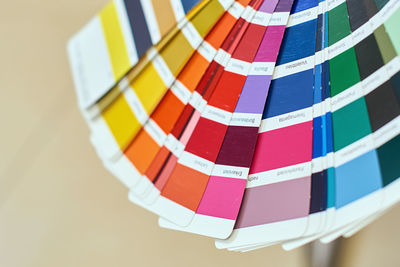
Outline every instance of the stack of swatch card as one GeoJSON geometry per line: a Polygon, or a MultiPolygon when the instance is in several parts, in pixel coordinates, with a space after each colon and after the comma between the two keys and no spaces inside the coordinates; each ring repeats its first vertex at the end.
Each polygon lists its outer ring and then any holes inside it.
{"type": "Polygon", "coordinates": [[[351,236],[400,201],[400,83],[400,0],[113,0],[71,39],[68,45],[68,53],[81,111],[91,130],[91,141],[106,168],[128,188],[130,201],[158,215],[161,227],[217,238],[216,247],[232,250],[246,251],[281,243],[285,249],[292,249],[317,239],[327,243],[341,236],[351,236]]]}

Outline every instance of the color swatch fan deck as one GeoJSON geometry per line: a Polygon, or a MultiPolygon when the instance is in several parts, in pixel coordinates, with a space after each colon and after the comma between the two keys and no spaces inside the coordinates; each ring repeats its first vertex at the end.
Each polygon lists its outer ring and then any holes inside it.
{"type": "Polygon", "coordinates": [[[91,131],[90,139],[105,167],[128,189],[130,201],[158,215],[160,227],[216,238],[216,248],[243,252],[278,244],[288,251],[316,240],[330,242],[341,236],[349,237],[373,221],[400,200],[400,99],[400,0],[114,0],[107,5],[69,41],[67,48],[80,110],[91,131]]]}

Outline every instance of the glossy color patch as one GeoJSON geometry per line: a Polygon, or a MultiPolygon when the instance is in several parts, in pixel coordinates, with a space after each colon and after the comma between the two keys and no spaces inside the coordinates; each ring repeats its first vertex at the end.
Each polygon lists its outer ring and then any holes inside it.
{"type": "MultiPolygon", "coordinates": [[[[134,39],[137,52],[138,56],[140,57],[144,55],[148,48],[152,46],[152,42],[151,38],[147,24],[144,12],[140,1],[136,1],[124,0],[124,2],[128,16],[132,33],[134,39]]],[[[172,23],[171,28],[175,21],[173,17],[172,23]]]]}
{"type": "Polygon", "coordinates": [[[140,123],[132,112],[130,107],[123,97],[118,97],[113,104],[112,108],[110,107],[105,110],[102,115],[117,143],[119,147],[127,147],[132,139],[133,137],[133,132],[139,131],[141,127],[140,123]]]}
{"type": "Polygon", "coordinates": [[[355,50],[357,58],[360,77],[362,80],[369,76],[383,66],[384,64],[375,36],[371,34],[364,39],[359,43],[355,45],[355,50]]]}
{"type": "Polygon", "coordinates": [[[203,173],[201,173],[186,166],[180,164],[176,164],[175,168],[170,176],[176,179],[169,179],[162,191],[162,195],[167,198],[193,211],[196,211],[208,182],[209,176],[203,173]]]}
{"type": "Polygon", "coordinates": [[[199,0],[182,0],[181,2],[184,10],[185,12],[186,13],[190,11],[191,9],[195,7],[195,5],[199,3],[199,0]]]}
{"type": "Polygon", "coordinates": [[[305,0],[301,1],[293,1],[293,6],[291,10],[291,14],[299,13],[300,12],[310,8],[314,7],[318,5],[318,1],[314,0],[308,0],[304,1],[305,0]]]}
{"type": "Polygon", "coordinates": [[[370,120],[372,131],[374,132],[395,118],[400,115],[400,106],[393,89],[391,81],[389,80],[383,84],[367,95],[365,97],[366,102],[370,120]]]}
{"type": "Polygon", "coordinates": [[[366,136],[371,133],[371,129],[369,121],[368,113],[364,97],[363,97],[332,113],[333,132],[334,148],[336,152],[341,149],[366,136]]]}
{"type": "Polygon", "coordinates": [[[335,170],[336,178],[336,207],[340,208],[373,192],[381,188],[382,184],[379,163],[375,149],[353,160],[342,165],[335,170]]]}
{"type": "Polygon", "coordinates": [[[253,161],[250,171],[251,174],[293,165],[309,161],[312,157],[312,149],[311,145],[312,137],[312,121],[302,123],[271,131],[266,132],[259,134],[253,161]]]}
{"type": "Polygon", "coordinates": [[[146,176],[150,181],[155,182],[156,179],[160,171],[163,167],[164,165],[167,161],[170,154],[169,150],[165,147],[164,146],[159,149],[157,153],[152,160],[152,161],[145,173],[146,176]]]}
{"type": "MultiPolygon", "coordinates": [[[[175,18],[173,9],[171,3],[171,1],[157,0],[151,0],[154,11],[159,29],[161,34],[161,36],[163,36],[169,32],[173,27],[175,23],[175,18]]],[[[134,2],[132,1],[124,0],[128,2],[134,2]]]]}
{"type": "Polygon", "coordinates": [[[185,150],[196,155],[208,160],[214,162],[218,154],[219,149],[217,150],[214,148],[219,148],[221,145],[226,132],[227,126],[205,118],[200,118],[200,119],[187,145],[185,150]]]}
{"type": "Polygon", "coordinates": [[[263,119],[269,118],[312,106],[313,102],[313,90],[309,85],[314,83],[314,76],[313,69],[312,69],[297,73],[277,79],[272,80],[265,108],[263,115],[263,119]],[[292,85],[296,84],[296,86],[292,85]]]}
{"type": "Polygon", "coordinates": [[[170,154],[169,155],[168,159],[163,166],[163,168],[159,173],[155,180],[153,181],[155,185],[155,187],[161,191],[165,186],[168,181],[168,179],[173,171],[177,163],[178,159],[174,155],[170,154]]]}
{"type": "Polygon", "coordinates": [[[392,42],[391,41],[383,25],[380,25],[374,32],[375,37],[384,62],[385,65],[389,62],[397,55],[392,42]]]}
{"type": "Polygon", "coordinates": [[[333,44],[347,36],[351,33],[349,21],[348,16],[346,3],[342,3],[337,7],[329,11],[328,14],[329,28],[328,26],[329,36],[329,46],[333,44]]]}
{"type": "Polygon", "coordinates": [[[392,77],[390,80],[391,80],[391,83],[393,87],[398,100],[400,103],[400,72],[397,73],[393,76],[392,77]]]}
{"type": "Polygon", "coordinates": [[[323,117],[321,116],[313,119],[313,158],[318,158],[322,156],[323,156],[323,145],[324,147],[323,138],[323,131],[325,130],[324,128],[323,117]]]}
{"type": "Polygon", "coordinates": [[[167,85],[163,81],[155,68],[154,64],[149,64],[143,71],[141,75],[131,83],[131,86],[140,100],[140,101],[147,113],[149,113],[154,109],[155,105],[159,102],[165,91],[167,85]]]}
{"type": "Polygon", "coordinates": [[[387,4],[389,0],[374,0],[376,4],[378,9],[380,10],[387,4]]]}
{"type": "Polygon", "coordinates": [[[311,179],[311,188],[310,209],[310,214],[319,212],[325,210],[327,205],[326,206],[327,200],[327,184],[326,171],[322,171],[317,173],[313,173],[311,179]]]}
{"type": "Polygon", "coordinates": [[[251,164],[253,156],[253,152],[254,146],[250,146],[257,138],[258,133],[258,129],[255,127],[229,126],[227,131],[217,159],[216,164],[235,166],[243,167],[247,167],[251,164]]]}
{"type": "Polygon", "coordinates": [[[209,101],[209,105],[231,112],[235,110],[236,103],[240,95],[242,87],[247,77],[232,72],[224,71],[218,83],[216,88],[213,92],[212,96],[209,101]]]}
{"type": "Polygon", "coordinates": [[[362,2],[366,10],[367,15],[370,20],[378,11],[379,11],[374,0],[362,0],[362,2]]]}
{"type": "Polygon", "coordinates": [[[400,34],[398,28],[400,24],[400,9],[398,9],[385,23],[385,27],[387,32],[391,39],[397,53],[398,55],[400,52],[400,34]]]}
{"type": "Polygon", "coordinates": [[[210,1],[206,6],[202,8],[201,12],[198,12],[193,18],[191,21],[193,25],[201,36],[202,36],[206,35],[212,25],[216,24],[215,23],[221,16],[225,11],[223,7],[219,1],[210,1]]]}
{"type": "Polygon", "coordinates": [[[347,10],[348,10],[349,20],[352,33],[353,32],[363,25],[367,22],[368,22],[369,18],[366,7],[365,6],[363,2],[359,0],[346,0],[347,10]]]}
{"type": "Polygon", "coordinates": [[[238,46],[235,50],[232,56],[233,58],[250,62],[252,61],[259,47],[261,41],[263,37],[266,30],[266,27],[261,25],[255,24],[250,24],[247,29],[245,34],[241,40],[238,46]]]}
{"type": "Polygon", "coordinates": [[[400,136],[397,136],[377,149],[378,156],[382,174],[382,181],[384,186],[388,185],[399,178],[400,178],[400,170],[399,166],[400,158],[400,136]]]}
{"type": "Polygon", "coordinates": [[[151,158],[152,160],[155,156],[159,148],[158,144],[154,140],[146,131],[142,129],[136,137],[137,141],[133,143],[129,147],[125,152],[125,156],[132,162],[134,162],[137,170],[142,174],[145,172],[151,163],[151,158]]]}
{"type": "Polygon", "coordinates": [[[331,167],[332,168],[328,168],[326,172],[327,178],[327,186],[328,190],[327,199],[327,208],[330,208],[335,207],[335,202],[336,188],[335,183],[336,181],[335,168],[331,167]]]}
{"type": "Polygon", "coordinates": [[[116,6],[115,6],[114,2],[110,2],[100,13],[100,20],[101,20],[105,38],[112,66],[112,70],[115,78],[117,80],[125,74],[130,67],[130,63],[128,53],[125,42],[121,26],[119,20],[116,6]]]}
{"type": "Polygon", "coordinates": [[[258,114],[262,113],[263,109],[264,109],[265,101],[271,79],[271,75],[248,75],[239,99],[235,108],[235,112],[240,113],[249,113],[258,114]]]}
{"type": "Polygon", "coordinates": [[[314,55],[315,51],[316,20],[311,20],[288,28],[286,29],[284,39],[283,37],[282,45],[285,49],[281,50],[278,56],[277,65],[281,65],[290,62],[307,57],[314,55]]]}
{"type": "Polygon", "coordinates": [[[151,117],[157,124],[165,133],[169,133],[174,125],[177,119],[182,112],[185,106],[176,96],[175,94],[170,91],[168,91],[153,113],[151,117]]]}
{"type": "Polygon", "coordinates": [[[235,228],[241,228],[254,226],[292,219],[307,216],[309,212],[310,198],[310,191],[311,181],[310,177],[306,177],[288,181],[251,188],[247,188],[241,205],[247,208],[241,210],[240,214],[236,223],[235,228]]]}
{"type": "Polygon", "coordinates": [[[193,53],[194,49],[186,38],[186,36],[180,31],[170,42],[170,44],[165,47],[160,53],[160,54],[164,60],[172,74],[175,76],[179,73],[181,69],[193,53]]]}
{"type": "Polygon", "coordinates": [[[246,183],[246,179],[235,179],[215,176],[211,176],[208,182],[207,187],[204,194],[196,213],[204,215],[227,219],[234,220],[236,219],[237,213],[240,207],[242,199],[243,189],[246,183]]]}
{"type": "Polygon", "coordinates": [[[360,81],[360,77],[358,67],[357,60],[354,48],[351,48],[330,60],[329,63],[330,79],[331,95],[332,97],[342,92],[360,81]]]}

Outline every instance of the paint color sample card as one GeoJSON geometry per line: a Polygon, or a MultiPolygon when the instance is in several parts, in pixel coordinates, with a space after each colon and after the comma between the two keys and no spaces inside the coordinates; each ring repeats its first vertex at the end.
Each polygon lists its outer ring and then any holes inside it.
{"type": "Polygon", "coordinates": [[[183,20],[188,12],[200,1],[186,0],[171,1],[155,0],[150,1],[130,0],[116,0],[111,2],[95,17],[70,40],[68,47],[69,55],[80,104],[81,108],[87,108],[92,105],[110,89],[132,68],[151,46],[156,44],[178,23],[183,20]]]}
{"type": "MultiPolygon", "coordinates": [[[[153,186],[152,181],[155,185],[152,189],[154,193],[150,195],[159,195],[160,184],[161,180],[165,180],[165,175],[160,175],[163,171],[162,164],[166,161],[170,162],[171,156],[178,156],[179,152],[183,150],[182,148],[185,142],[181,143],[182,133],[186,127],[187,131],[191,131],[192,126],[191,125],[195,123],[189,123],[187,121],[198,117],[194,115],[193,111],[201,112],[213,90],[207,81],[212,77],[219,77],[215,74],[222,70],[232,50],[235,46],[233,41],[239,39],[242,35],[238,33],[243,31],[243,24],[247,21],[242,17],[231,27],[231,32],[227,35],[225,40],[220,49],[216,54],[213,62],[208,67],[204,75],[197,80],[197,87],[184,109],[179,118],[175,119],[175,124],[164,143],[165,147],[161,149],[155,157],[148,169],[140,185],[134,188],[134,192],[139,196],[150,190],[149,186],[153,186]]],[[[247,10],[251,10],[252,2],[251,5],[246,8],[246,10],[242,9],[242,16],[247,14],[247,10]]],[[[185,136],[190,135],[187,132],[185,136]]]]}
{"type": "Polygon", "coordinates": [[[211,0],[189,21],[187,21],[179,32],[177,32],[167,45],[160,51],[152,50],[155,55],[153,59],[146,65],[141,73],[129,84],[125,78],[122,82],[126,82],[125,88],[107,108],[100,113],[102,115],[88,121],[91,128],[94,142],[100,156],[106,160],[114,161],[120,157],[124,151],[132,141],[164,95],[169,87],[173,85],[175,79],[196,49],[201,45],[204,36],[209,32],[225,11],[234,1],[230,0],[228,5],[224,6],[221,1],[215,0],[211,0]]]}
{"type": "MultiPolygon", "coordinates": [[[[145,197],[147,205],[153,204],[156,199],[160,194],[160,192],[166,183],[172,168],[176,163],[179,156],[183,151],[185,145],[194,128],[195,124],[199,118],[201,113],[206,105],[215,87],[215,82],[209,82],[219,78],[225,68],[226,64],[242,36],[247,28],[248,22],[253,16],[248,17],[249,12],[260,2],[253,0],[247,8],[243,11],[242,16],[235,24],[218,51],[213,61],[208,67],[204,74],[198,82],[194,93],[173,127],[164,144],[155,157],[138,186],[134,187],[131,193],[132,199],[139,200],[133,196],[145,197]]],[[[149,210],[152,207],[148,206],[149,210]]]]}
{"type": "Polygon", "coordinates": [[[257,8],[258,12],[252,12],[254,15],[245,32],[242,39],[238,44],[219,79],[213,92],[208,102],[199,118],[187,143],[187,144],[178,160],[174,165],[157,201],[158,210],[157,213],[172,220],[177,216],[176,222],[184,227],[191,221],[200,202],[208,181],[210,174],[212,162],[215,162],[216,153],[218,153],[220,145],[223,140],[233,109],[238,99],[248,72],[245,67],[249,66],[253,59],[266,29],[266,24],[271,17],[271,7],[269,3],[260,1],[257,8]],[[214,135],[214,139],[209,145],[204,147],[208,152],[204,154],[202,148],[205,135],[210,133],[214,135]],[[249,37],[254,43],[252,50],[243,51],[243,47],[250,48],[243,40],[248,40],[249,37]],[[236,88],[229,83],[230,79],[235,79],[236,83],[236,88]],[[266,22],[260,24],[260,18],[267,18],[266,22]],[[186,180],[190,173],[195,180],[186,180]],[[230,94],[226,93],[228,87],[231,86],[230,94]],[[199,169],[197,162],[203,163],[199,169]],[[173,212],[165,212],[169,210],[173,212]],[[208,166],[204,165],[206,162],[208,166]]]}
{"type": "MultiPolygon", "coordinates": [[[[226,229],[222,238],[228,237],[232,231],[238,213],[252,158],[257,137],[258,129],[260,125],[262,112],[271,79],[272,73],[288,17],[281,13],[282,6],[286,5],[285,1],[280,1],[277,6],[273,5],[264,7],[264,11],[275,9],[253,62],[240,96],[214,166],[195,216],[188,227],[178,229],[189,232],[200,233],[204,232],[202,225],[210,225],[213,230],[222,228],[226,229]]],[[[164,220],[160,220],[160,225],[166,227],[175,227],[164,220]]]]}
{"type": "Polygon", "coordinates": [[[292,249],[305,244],[319,238],[326,229],[330,228],[333,222],[332,217],[334,213],[334,206],[335,200],[334,196],[333,163],[332,155],[333,149],[331,124],[330,101],[329,70],[327,50],[328,42],[327,28],[328,24],[327,2],[322,0],[319,4],[320,10],[318,17],[317,26],[316,61],[314,76],[313,134],[313,152],[311,190],[311,195],[309,215],[309,226],[303,237],[285,242],[282,246],[286,249],[292,249]]]}
{"type": "MultiPolygon", "coordinates": [[[[356,133],[350,134],[348,139],[340,138],[342,146],[338,147],[339,151],[335,153],[336,172],[336,200],[337,212],[334,232],[324,238],[323,241],[330,241],[354,226],[353,222],[357,219],[363,221],[365,217],[379,211],[382,207],[382,202],[386,202],[385,199],[393,199],[394,195],[386,195],[382,176],[383,170],[376,150],[379,146],[388,141],[399,133],[395,126],[398,113],[398,104],[395,97],[388,102],[388,114],[377,117],[376,106],[370,101],[378,101],[383,98],[377,95],[386,87],[385,93],[386,97],[394,96],[394,90],[389,80],[399,69],[397,56],[390,41],[386,41],[388,48],[383,50],[379,47],[377,39],[382,44],[382,39],[389,40],[388,36],[383,29],[386,20],[395,18],[394,10],[389,11],[393,3],[389,2],[384,9],[378,12],[376,7],[370,15],[365,15],[367,22],[360,26],[350,19],[351,34],[358,37],[353,39],[354,51],[357,63],[353,68],[358,71],[359,76],[360,94],[352,98],[333,113],[333,126],[335,130],[335,113],[347,112],[360,104],[356,115],[361,123],[365,119],[364,126],[354,124],[349,130],[355,127],[364,128],[356,133]],[[365,177],[362,181],[355,178],[354,173],[361,174],[365,177]],[[351,192],[344,188],[349,185],[357,187],[351,192]],[[354,177],[345,182],[345,178],[350,176],[354,177]],[[368,208],[358,208],[365,204],[368,208]],[[368,164],[368,169],[363,165],[368,164]],[[352,215],[348,216],[351,211],[352,215]]],[[[348,4],[349,19],[354,16],[351,5],[348,4]]],[[[351,92],[351,87],[338,94],[351,92]]],[[[342,120],[342,116],[336,117],[337,122],[342,120]]]]}
{"type": "MultiPolygon", "coordinates": [[[[209,30],[209,23],[213,24],[223,11],[227,9],[233,2],[233,0],[222,0],[220,1],[203,1],[194,9],[178,24],[157,44],[149,49],[136,65],[128,72],[124,78],[94,105],[86,110],[86,116],[90,118],[96,117],[115,101],[116,97],[128,87],[127,84],[136,79],[145,69],[149,63],[154,60],[160,51],[169,50],[169,55],[174,54],[174,49],[183,49],[182,53],[189,42],[192,47],[197,47],[196,43],[200,41],[199,33],[201,37],[209,30]],[[187,38],[182,39],[181,35],[183,35],[187,38]],[[223,8],[221,10],[221,4],[223,8]]],[[[172,62],[170,57],[163,57],[173,74],[175,69],[179,69],[179,58],[177,58],[172,62]]]]}
{"type": "MultiPolygon", "coordinates": [[[[154,184],[144,200],[140,201],[138,197],[142,191],[140,186],[133,188],[130,195],[130,199],[134,202],[145,207],[150,210],[157,213],[162,207],[159,200],[160,194],[167,182],[171,172],[174,167],[198,121],[209,99],[231,56],[237,47],[241,38],[245,33],[250,21],[255,15],[255,8],[261,5],[261,1],[252,1],[250,5],[237,22],[229,35],[226,39],[222,47],[218,52],[214,62],[210,66],[199,83],[196,89],[197,96],[185,107],[187,108],[182,114],[168,138],[165,148],[160,154],[161,160],[159,158],[155,161],[147,175],[154,184]]],[[[146,179],[141,181],[148,181],[146,179]]]]}
{"type": "Polygon", "coordinates": [[[318,7],[318,2],[300,0],[294,3],[281,48],[264,112],[253,162],[250,169],[246,190],[238,220],[233,234],[227,241],[216,242],[218,247],[231,247],[246,246],[255,243],[273,243],[286,239],[292,239],[300,236],[306,230],[309,207],[311,180],[312,138],[313,131],[312,118],[314,75],[314,58],[315,50],[318,7]]]}
{"type": "Polygon", "coordinates": [[[161,216],[181,226],[186,226],[193,220],[197,209],[201,208],[200,206],[202,197],[205,191],[221,147],[235,108],[251,68],[251,63],[253,62],[265,32],[273,11],[276,4],[271,1],[263,1],[244,34],[216,85],[216,87],[198,121],[183,152],[171,173],[166,184],[161,193],[161,200],[168,199],[163,204],[175,211],[167,214],[161,213],[161,216]]]}
{"type": "Polygon", "coordinates": [[[290,250],[318,239],[326,243],[341,236],[350,237],[400,201],[400,56],[400,0],[392,0],[113,0],[68,42],[68,53],[80,109],[91,131],[90,139],[105,167],[128,188],[130,201],[158,215],[160,227],[216,238],[216,247],[236,251],[249,251],[276,244],[290,250]]]}
{"type": "Polygon", "coordinates": [[[149,119],[144,119],[144,125],[137,135],[129,145],[122,156],[114,163],[109,163],[108,165],[112,172],[118,173],[117,177],[129,187],[134,187],[138,190],[146,191],[147,179],[141,182],[142,185],[135,185],[139,178],[146,174],[152,163],[157,157],[158,152],[168,140],[168,135],[186,106],[196,100],[198,95],[195,91],[204,71],[208,68],[215,57],[223,42],[241,15],[244,11],[248,1],[238,1],[232,7],[227,10],[218,23],[210,32],[206,37],[199,48],[192,56],[179,75],[176,80],[159,103],[149,119]]]}

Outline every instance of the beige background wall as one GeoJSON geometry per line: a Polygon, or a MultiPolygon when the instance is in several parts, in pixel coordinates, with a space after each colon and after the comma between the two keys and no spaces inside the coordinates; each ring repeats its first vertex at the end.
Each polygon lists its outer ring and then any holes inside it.
{"type": "MultiPolygon", "coordinates": [[[[304,248],[287,253],[277,246],[246,254],[225,252],[216,250],[211,239],[160,229],[155,216],[129,203],[126,189],[103,168],[88,141],[88,130],[77,109],[75,96],[66,58],[65,45],[68,38],[105,4],[107,0],[80,1],[76,0],[62,1],[49,0],[33,1],[23,0],[19,1],[3,1],[0,10],[0,231],[0,266],[11,267],[86,266],[219,266],[307,266],[304,248]]],[[[398,207],[354,237],[344,242],[341,266],[400,266],[400,256],[397,251],[400,234],[398,228],[400,216],[400,207],[398,207]]]]}

